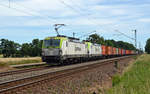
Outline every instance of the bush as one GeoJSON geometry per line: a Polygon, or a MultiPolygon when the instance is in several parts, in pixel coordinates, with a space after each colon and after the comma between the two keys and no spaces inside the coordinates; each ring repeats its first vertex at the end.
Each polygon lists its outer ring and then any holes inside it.
{"type": "Polygon", "coordinates": [[[150,53],[150,38],[149,38],[146,43],[145,50],[149,55],[150,53]]]}
{"type": "Polygon", "coordinates": [[[121,79],[120,75],[115,75],[114,77],[113,75],[112,82],[112,86],[114,86],[120,83],[121,79]]]}

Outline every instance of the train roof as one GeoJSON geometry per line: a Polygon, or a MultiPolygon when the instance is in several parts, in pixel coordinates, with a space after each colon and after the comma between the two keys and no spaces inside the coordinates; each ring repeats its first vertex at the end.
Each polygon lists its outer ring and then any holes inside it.
{"type": "Polygon", "coordinates": [[[71,37],[66,36],[62,35],[58,35],[57,37],[63,37],[73,40],[81,40],[79,38],[71,37]]]}
{"type": "Polygon", "coordinates": [[[68,39],[72,41],[79,41],[81,39],[78,38],[70,37],[62,35],[57,35],[59,36],[49,37],[44,38],[47,39],[53,39],[51,38],[58,39],[63,39],[61,38],[65,39],[68,39]]]}

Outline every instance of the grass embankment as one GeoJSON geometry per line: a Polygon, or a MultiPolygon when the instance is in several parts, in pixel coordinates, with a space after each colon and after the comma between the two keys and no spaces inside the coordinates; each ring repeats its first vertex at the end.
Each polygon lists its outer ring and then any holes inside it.
{"type": "Polygon", "coordinates": [[[127,71],[122,75],[124,76],[120,76],[118,75],[113,77],[113,88],[112,88],[105,93],[108,94],[150,94],[150,55],[149,55],[143,54],[145,55],[140,56],[135,62],[132,66],[132,67],[127,70],[129,71],[127,71]]]}
{"type": "Polygon", "coordinates": [[[0,58],[0,66],[11,65],[25,64],[33,63],[37,63],[42,62],[41,59],[41,57],[30,57],[26,58],[0,58]]]}

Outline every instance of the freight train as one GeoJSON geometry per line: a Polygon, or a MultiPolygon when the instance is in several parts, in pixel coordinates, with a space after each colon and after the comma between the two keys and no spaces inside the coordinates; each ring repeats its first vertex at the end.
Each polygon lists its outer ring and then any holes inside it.
{"type": "Polygon", "coordinates": [[[42,60],[43,62],[47,62],[47,64],[55,63],[60,64],[66,63],[70,63],[74,61],[80,62],[84,61],[100,59],[104,58],[108,58],[120,56],[131,55],[135,54],[137,53],[133,50],[128,50],[120,48],[110,47],[112,46],[107,46],[99,44],[96,44],[89,42],[84,41],[80,42],[79,39],[71,37],[62,36],[59,36],[55,37],[48,37],[44,39],[42,47],[42,60]]]}

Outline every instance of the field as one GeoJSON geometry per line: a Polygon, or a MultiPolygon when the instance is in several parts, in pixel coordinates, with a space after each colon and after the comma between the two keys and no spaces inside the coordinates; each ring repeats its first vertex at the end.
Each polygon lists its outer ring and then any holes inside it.
{"type": "Polygon", "coordinates": [[[109,89],[111,90],[106,91],[106,94],[150,94],[150,88],[149,90],[150,86],[150,55],[145,54],[141,56],[135,61],[135,63],[122,75],[124,76],[121,76],[117,75],[113,77],[113,88],[109,89]]]}
{"type": "Polygon", "coordinates": [[[41,57],[29,57],[25,58],[0,58],[0,66],[3,65],[10,65],[23,64],[32,63],[36,63],[41,62],[41,57]]]}

